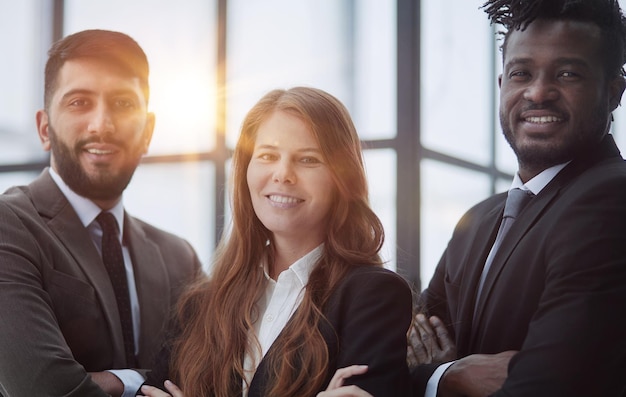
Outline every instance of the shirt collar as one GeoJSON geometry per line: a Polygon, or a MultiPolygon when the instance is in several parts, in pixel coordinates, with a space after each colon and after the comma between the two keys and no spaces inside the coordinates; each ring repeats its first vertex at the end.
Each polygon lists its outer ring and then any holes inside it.
{"type": "MultiPolygon", "coordinates": [[[[293,263],[287,270],[293,272],[303,286],[307,285],[311,273],[323,254],[324,245],[323,243],[293,263]]],[[[268,264],[265,258],[262,263],[262,266],[266,279],[271,280],[268,270],[268,264]]]]}
{"type": "Polygon", "coordinates": [[[519,188],[523,190],[528,190],[534,194],[534,195],[538,195],[543,188],[545,188],[552,180],[565,166],[569,164],[569,160],[568,162],[556,165],[549,168],[543,171],[534,177],[524,184],[521,180],[518,173],[515,174],[513,181],[511,185],[510,189],[519,188]]]}
{"type": "MultiPolygon", "coordinates": [[[[53,180],[59,188],[75,211],[84,227],[88,227],[92,223],[102,210],[92,201],[76,193],[66,184],[58,173],[51,168],[49,168],[50,174],[53,180]]],[[[120,235],[123,236],[124,214],[124,210],[122,200],[120,200],[115,206],[107,211],[113,214],[120,228],[120,235]]]]}

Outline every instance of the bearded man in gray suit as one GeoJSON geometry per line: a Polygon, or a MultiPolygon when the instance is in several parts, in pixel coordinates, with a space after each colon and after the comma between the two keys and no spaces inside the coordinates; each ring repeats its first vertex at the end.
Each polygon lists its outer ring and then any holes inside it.
{"type": "Polygon", "coordinates": [[[0,197],[0,396],[134,396],[163,340],[163,327],[182,287],[200,270],[200,262],[192,247],[184,240],[136,219],[124,211],[122,194],[151,141],[155,118],[147,109],[149,93],[148,77],[149,69],[145,53],[133,39],[122,33],[102,30],[88,30],[73,34],[54,44],[50,51],[45,73],[44,109],[36,113],[38,133],[44,150],[50,151],[50,167],[28,186],[12,187],[0,197]],[[122,290],[130,304],[129,321],[123,322],[115,290],[120,284],[110,278],[101,255],[103,230],[98,220],[101,212],[111,213],[119,226],[119,241],[122,246],[120,273],[126,275],[122,290]]]}

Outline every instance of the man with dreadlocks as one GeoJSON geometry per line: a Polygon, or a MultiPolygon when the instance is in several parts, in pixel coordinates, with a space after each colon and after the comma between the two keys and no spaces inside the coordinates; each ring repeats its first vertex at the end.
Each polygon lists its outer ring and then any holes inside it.
{"type": "Polygon", "coordinates": [[[419,397],[426,385],[441,396],[626,396],[626,199],[626,166],[609,132],[613,112],[619,104],[625,87],[624,75],[626,24],[617,0],[492,0],[482,5],[492,22],[506,28],[502,45],[503,71],[498,80],[500,88],[500,120],[504,135],[517,157],[519,168],[510,190],[521,189],[532,197],[518,215],[496,250],[494,246],[508,193],[497,194],[470,209],[460,221],[427,289],[419,297],[428,314],[442,319],[455,339],[459,359],[447,368],[441,365],[432,377],[434,365],[419,366],[414,375],[419,397]]]}
{"type": "MultiPolygon", "coordinates": [[[[482,5],[492,22],[505,28],[502,47],[503,71],[499,78],[501,127],[519,162],[510,191],[526,190],[532,197],[494,249],[507,198],[517,193],[500,193],[474,206],[461,219],[427,289],[420,295],[420,303],[435,325],[442,319],[456,343],[458,359],[452,363],[418,366],[414,373],[415,396],[512,396],[555,397],[626,396],[626,165],[609,131],[613,112],[619,104],[625,87],[624,75],[626,24],[617,0],[492,0],[482,5]]],[[[338,396],[341,388],[323,395],[338,396]]]]}

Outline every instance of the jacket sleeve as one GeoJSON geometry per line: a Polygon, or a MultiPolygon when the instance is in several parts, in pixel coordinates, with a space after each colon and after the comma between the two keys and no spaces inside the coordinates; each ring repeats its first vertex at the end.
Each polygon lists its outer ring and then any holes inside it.
{"type": "Polygon", "coordinates": [[[369,366],[368,373],[347,379],[346,384],[355,384],[376,397],[393,396],[409,396],[410,383],[406,358],[407,348],[407,333],[412,317],[412,301],[410,288],[402,278],[393,272],[379,269],[368,269],[351,274],[335,295],[335,299],[331,298],[328,318],[333,322],[338,339],[337,354],[334,369],[331,362],[331,371],[356,364],[369,366]]]}
{"type": "MultiPolygon", "coordinates": [[[[107,397],[106,393],[95,384],[85,370],[74,358],[63,336],[53,309],[51,296],[44,283],[57,283],[62,286],[65,280],[62,273],[56,274],[52,266],[41,266],[45,261],[52,260],[43,255],[38,244],[22,222],[8,206],[0,202],[0,394],[7,396],[41,396],[45,395],[93,397],[107,397]],[[53,274],[43,275],[44,270],[53,274]]],[[[66,289],[62,292],[57,285],[56,290],[67,294],[89,292],[66,289]]]]}

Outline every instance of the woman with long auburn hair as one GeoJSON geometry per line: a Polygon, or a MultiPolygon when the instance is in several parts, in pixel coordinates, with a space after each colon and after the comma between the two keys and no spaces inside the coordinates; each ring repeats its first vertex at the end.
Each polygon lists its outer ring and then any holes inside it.
{"type": "MultiPolygon", "coordinates": [[[[176,316],[176,336],[165,351],[170,370],[152,377],[154,384],[161,386],[164,379],[172,379],[182,392],[166,383],[172,395],[229,397],[234,396],[314,396],[325,388],[338,368],[356,364],[368,365],[367,373],[347,380],[375,396],[408,396],[410,383],[406,360],[407,346],[406,334],[412,318],[411,293],[406,282],[394,272],[384,269],[379,253],[384,237],[382,224],[369,205],[367,184],[359,138],[347,109],[333,96],[319,89],[298,87],[287,90],[274,90],[265,95],[247,114],[234,152],[232,166],[232,227],[219,244],[211,272],[195,282],[181,299],[176,316]]],[[[151,396],[165,395],[162,391],[146,386],[141,392],[151,396]]]]}

